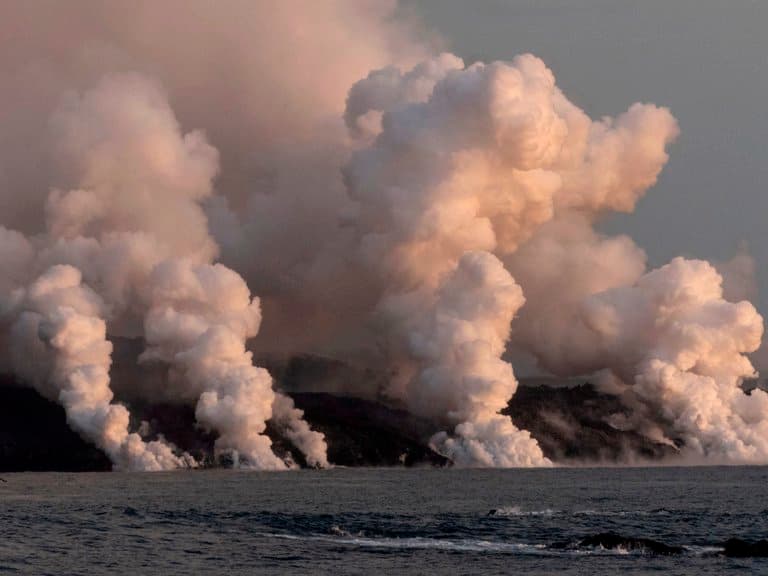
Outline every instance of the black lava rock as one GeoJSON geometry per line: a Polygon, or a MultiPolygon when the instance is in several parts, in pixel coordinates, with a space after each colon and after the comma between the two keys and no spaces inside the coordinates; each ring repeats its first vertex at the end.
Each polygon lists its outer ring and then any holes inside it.
{"type": "Polygon", "coordinates": [[[768,540],[764,539],[752,542],[743,540],[738,538],[732,538],[723,543],[723,554],[728,557],[768,557],[768,540]]]}

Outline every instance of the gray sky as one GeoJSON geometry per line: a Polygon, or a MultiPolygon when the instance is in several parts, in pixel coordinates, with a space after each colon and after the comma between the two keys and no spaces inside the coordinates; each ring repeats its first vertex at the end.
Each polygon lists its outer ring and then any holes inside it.
{"type": "Polygon", "coordinates": [[[756,259],[761,293],[758,305],[764,314],[768,309],[768,242],[766,181],[768,176],[768,33],[768,2],[741,0],[647,0],[637,1],[599,0],[403,0],[449,43],[447,48],[469,61],[507,59],[521,52],[531,52],[542,58],[553,70],[562,89],[570,99],[593,117],[620,113],[637,100],[668,106],[680,123],[681,135],[671,149],[671,158],[658,183],[640,203],[634,214],[613,217],[601,227],[609,233],[627,232],[648,252],[651,266],[660,265],[677,254],[718,260],[730,258],[741,240],[747,240],[756,259]]]}

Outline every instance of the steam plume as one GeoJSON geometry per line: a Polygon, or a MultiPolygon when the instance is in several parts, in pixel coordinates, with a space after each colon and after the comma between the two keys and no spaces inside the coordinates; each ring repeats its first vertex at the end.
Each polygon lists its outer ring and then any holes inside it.
{"type": "Polygon", "coordinates": [[[65,409],[68,421],[74,429],[103,449],[118,468],[130,470],[163,470],[194,464],[188,455],[176,456],[170,446],[161,440],[145,443],[137,433],[128,433],[129,415],[124,406],[111,403],[113,395],[109,387],[111,345],[106,339],[106,324],[100,316],[103,306],[101,299],[87,287],[82,285],[80,271],[69,266],[55,266],[39,277],[29,288],[12,329],[12,338],[17,348],[13,351],[17,371],[25,376],[44,394],[59,400],[65,409]]]}
{"type": "Polygon", "coordinates": [[[387,332],[400,372],[389,393],[406,400],[413,410],[458,423],[455,440],[443,433],[432,440],[459,463],[470,465],[539,465],[548,463],[533,440],[499,413],[517,388],[511,366],[502,360],[512,319],[523,301],[522,293],[497,257],[512,254],[542,226],[563,211],[580,211],[592,217],[606,210],[631,210],[638,197],[652,184],[667,158],[664,146],[676,136],[676,124],[667,110],[637,103],[618,119],[592,122],[563,96],[542,60],[526,54],[509,63],[477,64],[467,67],[455,56],[443,55],[403,73],[392,68],[374,72],[351,88],[345,119],[352,135],[364,141],[345,169],[349,190],[359,207],[354,223],[360,236],[360,257],[380,274],[384,289],[375,313],[387,332]]]}
{"type": "Polygon", "coordinates": [[[758,388],[746,395],[741,387],[744,378],[756,376],[746,354],[759,348],[763,330],[762,318],[748,302],[731,303],[723,299],[722,278],[707,262],[677,258],[665,266],[645,274],[634,285],[617,287],[588,297],[578,306],[576,314],[567,318],[570,328],[560,332],[559,349],[569,351],[567,355],[547,354],[540,358],[560,358],[555,369],[561,373],[580,373],[609,369],[615,390],[634,411],[628,421],[617,421],[616,425],[635,428],[650,436],[683,446],[685,451],[702,456],[742,462],[764,462],[768,456],[766,449],[767,422],[765,417],[768,395],[758,388]],[[577,367],[565,365],[570,359],[577,367]]]}
{"type": "Polygon", "coordinates": [[[645,253],[626,236],[605,237],[593,227],[608,212],[630,212],[658,177],[679,129],[668,109],[637,103],[615,118],[593,120],[567,99],[542,61],[528,54],[503,62],[469,64],[417,42],[392,1],[231,2],[225,10],[204,1],[162,3],[18,3],[0,7],[0,74],[9,81],[0,95],[0,362],[64,405],[73,428],[108,452],[117,468],[158,469],[190,464],[190,459],[162,441],[148,443],[129,431],[128,409],[113,402],[109,379],[111,337],[141,337],[147,345],[140,362],[168,368],[165,396],[196,404],[197,423],[217,434],[216,451],[233,453],[247,465],[271,469],[291,468],[294,459],[276,455],[265,432],[269,421],[315,466],[327,466],[325,438],[312,430],[290,398],[275,390],[269,373],[254,364],[251,349],[264,353],[320,352],[353,362],[372,362],[394,374],[385,393],[435,423],[432,445],[462,466],[548,465],[531,436],[500,414],[518,386],[506,355],[510,346],[531,352],[547,372],[562,375],[601,374],[604,388],[620,395],[630,416],[611,421],[699,454],[753,462],[767,462],[764,392],[742,393],[743,380],[755,374],[746,356],[759,345],[763,321],[750,304],[754,263],[745,252],[715,268],[703,262],[678,259],[655,271],[647,271],[645,253]]]}
{"type": "MultiPolygon", "coordinates": [[[[99,288],[116,334],[142,328],[148,346],[144,359],[168,361],[193,394],[200,395],[196,416],[202,425],[219,433],[218,450],[238,452],[249,466],[273,469],[288,466],[270,450],[271,442],[263,433],[275,399],[269,374],[253,365],[244,341],[257,333],[260,321],[259,300],[252,298],[244,281],[231,269],[210,263],[217,249],[209,234],[200,202],[211,194],[211,182],[218,168],[218,155],[199,131],[183,135],[161,90],[138,75],[106,77],[96,88],[80,97],[72,95],[59,109],[53,119],[64,176],[72,179],[76,188],[52,190],[47,202],[47,234],[37,259],[55,271],[68,271],[71,289],[80,285],[80,269],[90,285],[99,288]]],[[[105,338],[105,324],[92,308],[84,311],[81,306],[74,317],[66,307],[46,315],[40,332],[58,353],[52,379],[59,387],[72,386],[69,366],[83,354],[95,363],[88,368],[94,377],[78,380],[81,389],[89,386],[109,406],[109,344],[105,338]],[[70,341],[87,348],[69,347],[70,341]]],[[[323,437],[309,430],[298,411],[286,409],[282,402],[280,417],[295,434],[298,448],[308,450],[308,462],[327,466],[323,437]]],[[[105,422],[100,428],[127,428],[127,409],[113,406],[111,416],[95,415],[105,422]]],[[[131,459],[130,468],[158,469],[181,464],[170,452],[157,463],[131,459]]],[[[35,310],[56,305],[57,292],[36,289],[35,310]]],[[[120,443],[100,441],[115,463],[121,466],[120,443]]],[[[78,430],[93,439],[90,428],[70,414],[78,430]]],[[[79,414],[62,393],[61,400],[71,414],[79,414]]],[[[21,324],[29,325],[29,318],[24,314],[21,324]]],[[[86,370],[76,366],[78,374],[86,370]]]]}

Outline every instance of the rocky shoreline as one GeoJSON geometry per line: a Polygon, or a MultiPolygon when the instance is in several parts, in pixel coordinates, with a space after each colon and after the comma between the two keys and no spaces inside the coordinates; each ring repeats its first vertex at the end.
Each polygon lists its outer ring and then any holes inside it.
{"type": "MultiPolygon", "coordinates": [[[[561,464],[611,464],[658,460],[674,455],[674,447],[653,442],[637,433],[613,428],[606,420],[606,415],[623,410],[617,398],[599,392],[589,383],[571,387],[522,384],[506,410],[517,426],[530,431],[550,459],[561,464]]],[[[341,466],[445,466],[451,463],[428,447],[429,438],[436,430],[434,423],[416,417],[406,411],[377,401],[320,392],[291,392],[297,407],[301,409],[312,426],[326,435],[330,461],[341,466]]],[[[0,387],[0,471],[101,471],[111,469],[110,463],[101,451],[84,441],[68,427],[63,408],[39,396],[34,390],[6,380],[0,387]]],[[[207,466],[226,465],[226,462],[213,462],[211,455],[215,438],[195,427],[193,406],[173,403],[143,404],[134,400],[130,402],[135,428],[143,420],[148,422],[152,435],[161,434],[176,445],[188,451],[207,466]]],[[[276,451],[297,453],[276,429],[268,428],[267,432],[273,439],[276,451]]]]}

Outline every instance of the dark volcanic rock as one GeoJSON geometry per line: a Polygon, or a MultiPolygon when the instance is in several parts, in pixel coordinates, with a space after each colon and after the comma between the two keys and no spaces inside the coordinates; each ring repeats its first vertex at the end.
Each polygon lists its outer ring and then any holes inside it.
{"type": "Polygon", "coordinates": [[[599,392],[590,383],[568,387],[530,386],[521,385],[505,411],[519,428],[529,431],[538,442],[547,457],[558,462],[577,461],[619,463],[643,459],[656,460],[674,455],[678,452],[669,445],[655,442],[636,432],[619,430],[608,424],[607,419],[611,414],[625,413],[626,409],[617,397],[599,392]]]}
{"type": "MultiPolygon", "coordinates": [[[[294,394],[295,405],[303,410],[313,428],[325,433],[329,446],[329,458],[334,464],[348,466],[444,465],[447,461],[427,447],[427,440],[434,431],[429,423],[416,418],[406,412],[364,400],[321,394],[294,394]]],[[[41,397],[35,390],[6,383],[0,386],[0,471],[99,471],[111,469],[111,464],[105,455],[70,429],[62,407],[41,397]]],[[[205,465],[216,465],[212,458],[215,435],[205,433],[195,425],[194,406],[167,403],[151,404],[131,402],[132,429],[137,429],[142,421],[149,422],[151,432],[147,438],[154,439],[160,434],[180,448],[189,452],[205,465]]],[[[267,433],[273,438],[275,451],[280,455],[290,451],[299,464],[304,464],[299,452],[272,427],[268,426],[267,433]]]]}
{"type": "Polygon", "coordinates": [[[743,540],[736,538],[732,538],[723,543],[723,555],[730,557],[768,557],[768,540],[764,539],[752,542],[743,540]]]}
{"type": "MultiPolygon", "coordinates": [[[[447,460],[428,448],[429,437],[442,427],[376,401],[306,390],[307,382],[342,381],[341,389],[354,388],[354,379],[365,377],[365,371],[345,369],[343,364],[312,357],[301,357],[276,370],[279,385],[290,394],[313,428],[325,434],[329,447],[329,460],[335,464],[347,466],[445,465],[447,460]]],[[[615,429],[606,420],[610,415],[625,411],[618,398],[597,392],[591,385],[568,387],[527,386],[521,384],[507,411],[517,426],[530,431],[548,457],[559,462],[623,462],[639,458],[656,459],[675,454],[674,448],[652,442],[638,433],[615,429]]],[[[23,470],[106,470],[112,468],[103,454],[69,429],[62,407],[44,399],[31,389],[18,386],[14,381],[0,377],[0,471],[23,470]]],[[[212,458],[215,435],[207,434],[196,426],[193,405],[168,402],[147,403],[117,391],[117,398],[126,402],[132,414],[131,428],[136,431],[143,420],[150,423],[148,440],[161,435],[206,465],[214,465],[212,458]]],[[[266,433],[273,439],[275,451],[280,454],[292,453],[299,464],[304,463],[298,452],[277,428],[269,424],[266,433]]]]}
{"type": "MultiPolygon", "coordinates": [[[[297,408],[304,410],[306,419],[314,429],[324,433],[329,446],[329,461],[337,465],[350,466],[444,465],[447,460],[427,447],[427,442],[434,429],[430,423],[416,418],[404,411],[392,409],[377,403],[359,399],[319,393],[301,393],[292,395],[297,408]]],[[[161,433],[168,440],[192,454],[199,461],[210,463],[216,435],[205,433],[195,426],[194,407],[167,403],[148,405],[134,402],[130,406],[136,428],[141,420],[149,422],[152,431],[161,433]]],[[[306,465],[302,456],[270,421],[265,432],[272,438],[274,451],[281,455],[290,452],[299,465],[306,465]]]]}
{"type": "Polygon", "coordinates": [[[446,459],[427,447],[428,438],[436,431],[431,423],[417,418],[405,411],[389,408],[381,404],[356,398],[340,397],[327,394],[298,393],[292,395],[297,407],[304,410],[306,418],[313,428],[325,434],[329,449],[329,461],[337,465],[350,466],[387,466],[404,465],[409,466],[422,464],[442,466],[448,463],[446,459]]]}
{"type": "MultiPolygon", "coordinates": [[[[668,555],[679,554],[685,551],[684,547],[677,546],[673,546],[654,540],[646,538],[627,537],[611,532],[606,532],[589,536],[583,539],[576,544],[575,548],[601,548],[607,550],[620,550],[642,552],[659,555],[668,555]]],[[[574,546],[568,545],[556,545],[552,547],[568,548],[574,546]]]]}
{"type": "Polygon", "coordinates": [[[0,388],[0,472],[21,471],[105,471],[111,469],[111,463],[101,451],[86,442],[68,427],[64,410],[58,405],[43,398],[34,390],[17,386],[5,382],[0,388]]]}
{"type": "Polygon", "coordinates": [[[149,426],[149,434],[145,435],[145,440],[155,440],[161,436],[167,441],[189,453],[198,461],[206,465],[210,463],[210,458],[213,452],[216,435],[206,432],[197,426],[195,416],[195,409],[194,405],[163,402],[152,404],[134,401],[127,404],[131,414],[131,430],[137,430],[142,422],[147,422],[149,426]]]}

